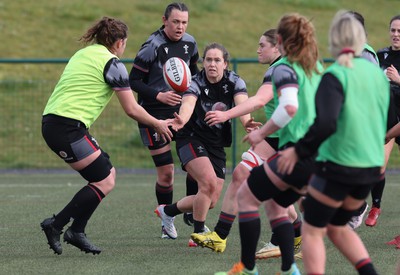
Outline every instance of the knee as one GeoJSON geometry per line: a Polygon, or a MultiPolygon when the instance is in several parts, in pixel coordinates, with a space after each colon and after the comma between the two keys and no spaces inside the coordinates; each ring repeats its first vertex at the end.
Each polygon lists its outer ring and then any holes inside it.
{"type": "Polygon", "coordinates": [[[249,175],[251,173],[246,169],[237,167],[234,171],[232,175],[232,180],[230,184],[230,188],[232,188],[237,191],[239,188],[249,175]]]}
{"type": "Polygon", "coordinates": [[[102,191],[105,196],[109,194],[114,188],[116,183],[115,179],[116,173],[114,168],[112,168],[108,177],[107,177],[101,181],[95,183],[91,183],[94,185],[102,191]]]}
{"type": "Polygon", "coordinates": [[[157,167],[157,173],[158,183],[165,186],[169,186],[173,184],[174,176],[174,167],[172,164],[161,167],[157,167]]]}
{"type": "Polygon", "coordinates": [[[342,240],[343,239],[343,235],[342,235],[345,231],[343,230],[349,230],[350,232],[353,231],[350,227],[346,226],[334,226],[328,225],[326,229],[326,233],[328,238],[334,243],[338,240],[342,240]]]}
{"type": "Polygon", "coordinates": [[[206,195],[211,199],[213,198],[217,190],[217,179],[208,177],[201,181],[198,181],[198,185],[199,191],[200,192],[206,195]]]}
{"type": "Polygon", "coordinates": [[[115,178],[115,174],[111,173],[110,176],[105,179],[103,184],[102,185],[109,191],[106,193],[110,193],[114,188],[116,183],[115,178]]]}

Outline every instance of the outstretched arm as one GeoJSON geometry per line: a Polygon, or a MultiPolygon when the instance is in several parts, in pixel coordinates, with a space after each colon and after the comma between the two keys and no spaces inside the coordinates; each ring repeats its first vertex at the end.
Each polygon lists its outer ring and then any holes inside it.
{"type": "MultiPolygon", "coordinates": [[[[240,118],[242,124],[246,131],[247,132],[249,132],[263,125],[261,124],[263,123],[255,122],[254,120],[248,112],[247,114],[241,115],[240,118]]],[[[234,97],[234,101],[236,106],[239,106],[244,103],[248,100],[248,95],[246,94],[239,94],[234,97]]]]}
{"type": "Polygon", "coordinates": [[[175,116],[175,120],[174,118],[172,126],[175,131],[176,131],[180,130],[189,120],[191,116],[192,115],[196,104],[197,98],[196,96],[189,94],[182,98],[182,102],[181,106],[179,110],[179,114],[174,114],[175,116]]]}
{"type": "Polygon", "coordinates": [[[116,94],[119,101],[126,114],[130,117],[139,122],[150,126],[165,140],[171,141],[172,137],[172,133],[169,129],[168,126],[172,125],[172,119],[166,120],[159,120],[150,115],[143,107],[138,104],[131,90],[124,90],[122,91],[116,91],[116,94]]]}
{"type": "Polygon", "coordinates": [[[298,104],[298,97],[297,99],[298,87],[296,86],[291,86],[287,87],[283,87],[282,89],[278,90],[278,94],[280,94],[279,103],[277,107],[273,113],[271,117],[267,122],[261,129],[253,131],[246,135],[243,140],[249,142],[252,147],[254,147],[259,143],[266,137],[270,135],[280,129],[286,126],[291,120],[297,112],[298,104]]]}
{"type": "MultiPolygon", "coordinates": [[[[242,102],[234,107],[226,111],[211,111],[207,112],[205,119],[207,123],[211,126],[224,122],[231,119],[248,114],[261,108],[270,101],[273,97],[272,84],[264,84],[260,87],[255,95],[242,102]]],[[[235,101],[236,104],[236,98],[235,101]]]]}

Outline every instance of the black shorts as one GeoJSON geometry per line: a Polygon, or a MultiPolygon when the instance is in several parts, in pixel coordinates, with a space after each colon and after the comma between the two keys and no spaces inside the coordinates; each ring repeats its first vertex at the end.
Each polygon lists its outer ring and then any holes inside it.
{"type": "Polygon", "coordinates": [[[278,151],[279,145],[279,138],[277,137],[266,137],[265,140],[275,151],[278,151]]]}
{"type": "Polygon", "coordinates": [[[277,153],[267,160],[267,162],[271,170],[281,179],[286,183],[298,189],[302,189],[303,187],[307,185],[312,175],[315,171],[315,156],[303,159],[296,163],[292,172],[290,175],[286,174],[282,174],[278,173],[277,168],[277,161],[281,156],[277,153]]]}
{"type": "MultiPolygon", "coordinates": [[[[388,113],[387,126],[387,130],[388,130],[394,126],[399,122],[400,114],[400,95],[391,91],[390,94],[390,100],[388,113]]],[[[395,141],[399,146],[400,144],[400,137],[396,137],[395,141]]]]}
{"type": "Polygon", "coordinates": [[[186,171],[184,167],[190,161],[196,158],[205,156],[209,158],[216,174],[218,178],[225,179],[226,169],[226,154],[223,147],[209,147],[199,140],[195,138],[191,137],[192,138],[176,138],[176,149],[181,162],[182,170],[186,171]]]}
{"type": "Polygon", "coordinates": [[[321,177],[315,174],[311,179],[309,185],[323,194],[331,198],[336,201],[342,201],[348,196],[358,200],[363,200],[367,198],[371,189],[373,184],[365,184],[363,185],[347,183],[329,180],[321,177]]]}
{"type": "MultiPolygon", "coordinates": [[[[161,139],[159,139],[158,135],[153,128],[148,126],[144,124],[138,123],[139,130],[143,144],[149,148],[147,149],[153,150],[158,149],[164,147],[170,143],[169,141],[165,141],[161,139]]],[[[166,112],[160,113],[153,113],[149,112],[151,115],[158,119],[162,119],[163,120],[171,118],[175,118],[171,114],[166,112]]],[[[172,140],[175,140],[176,132],[171,127],[170,129],[173,134],[172,140]]]]}
{"type": "Polygon", "coordinates": [[[55,115],[44,115],[42,121],[42,135],[47,144],[50,148],[53,151],[63,160],[68,163],[73,163],[83,159],[100,149],[100,147],[94,137],[90,135],[85,125],[80,121],[55,115]]]}

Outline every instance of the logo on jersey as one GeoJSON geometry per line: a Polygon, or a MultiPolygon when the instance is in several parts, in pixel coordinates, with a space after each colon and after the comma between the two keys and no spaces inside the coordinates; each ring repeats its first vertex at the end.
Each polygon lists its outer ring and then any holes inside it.
{"type": "Polygon", "coordinates": [[[67,154],[65,151],[60,151],[59,154],[61,157],[65,159],[68,155],[67,154]]]}
{"type": "Polygon", "coordinates": [[[185,44],[183,47],[185,51],[184,53],[186,54],[190,53],[188,51],[189,46],[185,44]]]}
{"type": "Polygon", "coordinates": [[[207,96],[208,96],[209,91],[210,90],[206,88],[204,91],[207,96]]]}
{"type": "Polygon", "coordinates": [[[384,59],[386,59],[388,55],[388,53],[384,53],[384,59]]]}
{"type": "Polygon", "coordinates": [[[169,47],[164,47],[164,50],[167,55],[169,50],[168,48],[169,47]]]}
{"type": "Polygon", "coordinates": [[[226,84],[221,87],[224,89],[224,94],[228,93],[229,92],[228,89],[228,85],[226,84]]]}
{"type": "Polygon", "coordinates": [[[199,153],[200,153],[204,152],[204,148],[202,146],[198,146],[197,149],[199,153]]]}

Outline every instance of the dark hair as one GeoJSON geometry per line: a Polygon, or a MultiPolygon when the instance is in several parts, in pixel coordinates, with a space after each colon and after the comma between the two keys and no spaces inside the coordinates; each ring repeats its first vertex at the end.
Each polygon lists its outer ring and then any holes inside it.
{"type": "Polygon", "coordinates": [[[263,34],[263,36],[265,36],[267,41],[274,46],[276,46],[277,42],[276,31],[276,29],[270,29],[266,31],[263,34]]]}
{"type": "Polygon", "coordinates": [[[315,29],[311,21],[297,13],[285,15],[281,18],[276,32],[281,36],[285,54],[290,62],[298,62],[304,70],[309,77],[313,71],[319,72],[316,66],[319,56],[317,41],[315,35],[315,29]]]}
{"type": "Polygon", "coordinates": [[[361,23],[364,28],[365,28],[365,21],[363,16],[359,13],[355,11],[348,11],[347,13],[351,15],[361,23]]]}
{"type": "Polygon", "coordinates": [[[164,17],[167,19],[168,19],[172,11],[172,10],[176,9],[180,11],[187,12],[189,12],[188,7],[183,3],[174,2],[174,3],[169,4],[166,8],[164,13],[164,17]]]}
{"type": "Polygon", "coordinates": [[[104,17],[97,22],[90,28],[87,31],[79,40],[87,44],[94,41],[94,42],[102,45],[110,49],[117,40],[127,38],[128,26],[120,20],[108,17],[104,17]]]}
{"type": "Polygon", "coordinates": [[[229,61],[230,57],[228,52],[225,47],[221,44],[215,42],[208,44],[205,48],[203,54],[203,59],[204,61],[207,52],[212,49],[218,49],[222,52],[224,61],[229,65],[229,61]]]}
{"type": "Polygon", "coordinates": [[[393,21],[398,20],[400,20],[400,15],[395,15],[397,16],[392,17],[391,21],[390,19],[389,27],[389,29],[393,21]]]}

